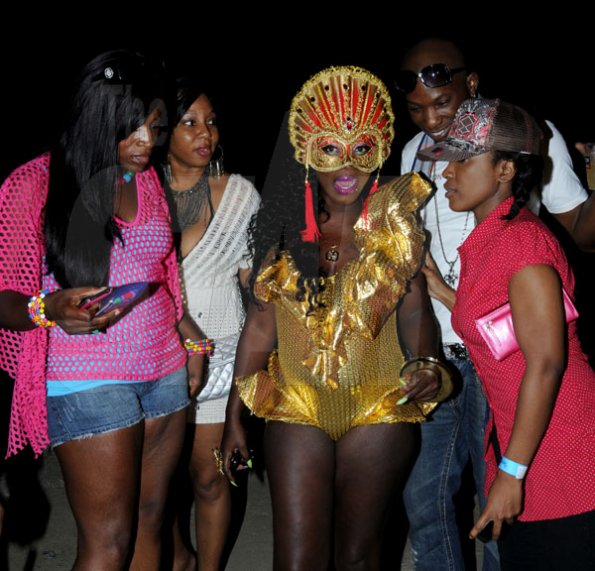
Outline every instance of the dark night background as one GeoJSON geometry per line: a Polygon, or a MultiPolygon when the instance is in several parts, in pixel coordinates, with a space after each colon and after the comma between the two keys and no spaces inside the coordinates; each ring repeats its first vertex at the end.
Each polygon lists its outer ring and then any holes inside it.
{"type": "MultiPolygon", "coordinates": [[[[595,48],[591,31],[593,9],[551,14],[542,6],[537,13],[523,15],[517,5],[514,12],[501,5],[441,7],[448,14],[441,19],[436,8],[429,4],[406,7],[412,14],[391,20],[378,4],[370,5],[374,18],[366,17],[364,6],[333,5],[334,17],[325,19],[322,5],[290,4],[264,9],[252,4],[238,7],[193,4],[181,10],[172,3],[153,10],[136,3],[134,11],[97,4],[85,4],[85,17],[74,11],[66,22],[53,10],[11,7],[20,14],[6,16],[5,22],[16,26],[14,37],[0,36],[3,133],[0,173],[2,179],[15,167],[44,151],[57,133],[72,85],[82,65],[102,51],[124,47],[162,58],[174,74],[202,76],[215,103],[225,155],[226,170],[254,179],[258,189],[262,188],[281,123],[294,94],[309,76],[330,65],[361,65],[384,79],[393,97],[396,137],[392,154],[383,169],[383,175],[396,176],[400,168],[400,149],[416,131],[409,119],[402,99],[392,86],[392,78],[405,51],[415,42],[431,35],[456,41],[467,57],[468,68],[480,73],[479,93],[517,103],[536,116],[552,120],[567,140],[577,173],[585,183],[583,160],[573,148],[574,141],[595,141],[594,90],[595,48]]],[[[595,317],[595,302],[591,300],[593,255],[580,254],[568,243],[568,250],[577,274],[577,292],[583,332],[588,333],[595,317]]],[[[589,335],[583,341],[595,349],[589,335]]]]}
{"type": "MultiPolygon", "coordinates": [[[[517,103],[536,116],[552,120],[568,141],[577,172],[584,182],[582,158],[571,148],[576,140],[595,141],[594,91],[595,47],[591,30],[594,18],[589,3],[557,5],[555,15],[537,3],[534,14],[493,2],[463,6],[459,3],[440,4],[440,11],[430,3],[393,6],[399,19],[390,17],[380,3],[329,4],[333,17],[325,20],[321,3],[276,3],[266,10],[255,4],[215,7],[213,3],[187,3],[183,10],[167,1],[156,9],[137,1],[130,10],[95,2],[77,3],[68,11],[55,3],[41,8],[22,2],[22,7],[2,5],[3,29],[0,38],[0,105],[2,120],[0,179],[4,179],[13,168],[46,150],[57,132],[72,84],[82,65],[102,51],[123,47],[162,57],[178,75],[201,75],[215,97],[227,170],[255,179],[256,186],[261,189],[281,123],[293,95],[310,75],[330,65],[360,65],[379,75],[390,87],[396,119],[396,138],[391,158],[382,171],[384,175],[398,175],[401,148],[416,131],[406,113],[403,102],[392,86],[392,77],[405,50],[423,37],[436,36],[457,41],[468,58],[468,67],[480,73],[480,94],[517,103]]],[[[23,453],[0,468],[13,483],[17,515],[38,512],[39,529],[33,527],[30,515],[23,522],[23,544],[43,535],[47,506],[32,492],[40,465],[23,453]]],[[[592,270],[595,254],[583,254],[567,243],[577,278],[577,303],[584,347],[595,363],[595,336],[591,332],[595,317],[592,270]]],[[[0,374],[0,459],[5,442],[11,384],[0,374]]],[[[0,569],[5,548],[0,540],[0,569]]]]}
{"type": "Polygon", "coordinates": [[[576,21],[570,30],[572,41],[565,43],[559,39],[565,28],[545,26],[538,30],[531,18],[510,17],[487,28],[486,21],[461,10],[461,14],[441,22],[431,15],[430,7],[392,27],[375,25],[359,27],[358,12],[345,9],[332,25],[320,19],[320,29],[314,33],[312,18],[297,18],[293,23],[271,12],[260,14],[251,8],[240,31],[241,13],[234,23],[224,17],[225,10],[199,7],[170,13],[141,9],[142,16],[109,10],[102,4],[88,7],[88,17],[72,15],[76,23],[48,25],[50,13],[8,18],[18,26],[18,40],[1,38],[3,134],[0,174],[3,179],[13,167],[43,151],[56,133],[72,82],[82,65],[99,52],[121,46],[164,57],[169,67],[179,74],[200,74],[215,94],[228,170],[256,177],[257,186],[261,187],[282,117],[297,89],[310,75],[329,65],[345,64],[362,65],[379,75],[389,86],[397,119],[395,148],[383,174],[398,174],[400,149],[415,131],[406,114],[402,100],[393,89],[391,79],[405,50],[416,41],[431,34],[456,40],[462,47],[471,65],[480,74],[480,91],[484,96],[499,97],[521,105],[536,115],[552,120],[570,142],[595,139],[595,123],[592,110],[593,61],[590,34],[582,33],[576,21]],[[264,18],[277,18],[278,25],[264,24],[264,18]],[[257,25],[248,23],[256,16],[262,18],[257,25]]]}

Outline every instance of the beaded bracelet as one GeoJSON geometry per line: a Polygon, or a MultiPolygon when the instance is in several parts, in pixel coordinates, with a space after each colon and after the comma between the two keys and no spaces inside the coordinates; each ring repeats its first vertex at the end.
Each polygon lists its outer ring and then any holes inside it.
{"type": "Polygon", "coordinates": [[[43,300],[47,294],[51,293],[51,290],[47,289],[43,289],[38,294],[31,297],[28,303],[28,313],[31,320],[36,327],[40,327],[44,328],[56,326],[56,321],[49,320],[45,314],[45,304],[43,300]]]}
{"type": "Polygon", "coordinates": [[[200,354],[211,355],[214,347],[212,339],[207,338],[196,340],[192,340],[188,338],[184,340],[184,346],[186,350],[189,355],[200,354]]]}

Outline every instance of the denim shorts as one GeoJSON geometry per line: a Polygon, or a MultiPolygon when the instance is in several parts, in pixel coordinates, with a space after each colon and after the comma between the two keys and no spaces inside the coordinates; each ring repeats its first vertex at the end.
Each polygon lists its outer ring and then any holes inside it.
{"type": "Polygon", "coordinates": [[[185,408],[190,404],[187,381],[186,368],[182,368],[155,381],[126,383],[106,385],[66,395],[47,398],[48,428],[51,445],[55,447],[71,440],[81,439],[129,427],[144,420],[168,415],[185,408]]]}

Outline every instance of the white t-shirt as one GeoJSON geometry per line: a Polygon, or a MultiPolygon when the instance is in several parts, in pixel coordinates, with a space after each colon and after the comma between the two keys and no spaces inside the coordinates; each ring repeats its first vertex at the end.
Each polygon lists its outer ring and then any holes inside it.
{"type": "MultiPolygon", "coordinates": [[[[453,273],[455,278],[452,286],[456,289],[460,269],[457,249],[463,242],[476,225],[473,212],[455,212],[450,209],[445,194],[443,172],[447,166],[447,162],[422,161],[416,157],[416,151],[432,144],[430,137],[421,131],[405,145],[402,153],[401,172],[422,171],[434,181],[437,191],[420,212],[425,228],[431,234],[430,250],[443,276],[453,273]]],[[[547,177],[541,193],[541,201],[551,214],[567,212],[575,208],[587,199],[587,194],[573,170],[572,163],[564,139],[551,122],[546,122],[552,133],[552,137],[548,142],[548,155],[551,160],[551,175],[547,177]]],[[[441,330],[443,344],[458,343],[462,342],[452,329],[450,311],[439,301],[432,299],[433,308],[441,330]]],[[[540,202],[539,196],[533,195],[528,205],[534,212],[538,213],[540,202]]]]}

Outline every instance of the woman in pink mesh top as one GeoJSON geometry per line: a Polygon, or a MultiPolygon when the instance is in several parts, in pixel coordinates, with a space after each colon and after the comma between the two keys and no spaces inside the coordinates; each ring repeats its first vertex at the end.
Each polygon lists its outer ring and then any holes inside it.
{"type": "Polygon", "coordinates": [[[169,481],[180,451],[189,396],[198,390],[207,342],[199,339],[201,333],[182,316],[176,258],[163,191],[148,161],[164,114],[161,72],[143,57],[122,50],[99,55],[85,67],[70,108],[71,118],[54,149],[13,171],[0,190],[0,364],[15,380],[9,451],[12,455],[29,443],[37,455],[51,443],[62,467],[67,493],[78,527],[78,551],[74,569],[121,569],[131,560],[131,569],[155,570],[159,567],[161,522],[169,481]],[[96,303],[82,310],[81,301],[107,287],[137,282],[150,282],[150,293],[126,310],[114,309],[99,317],[96,303]]]}

